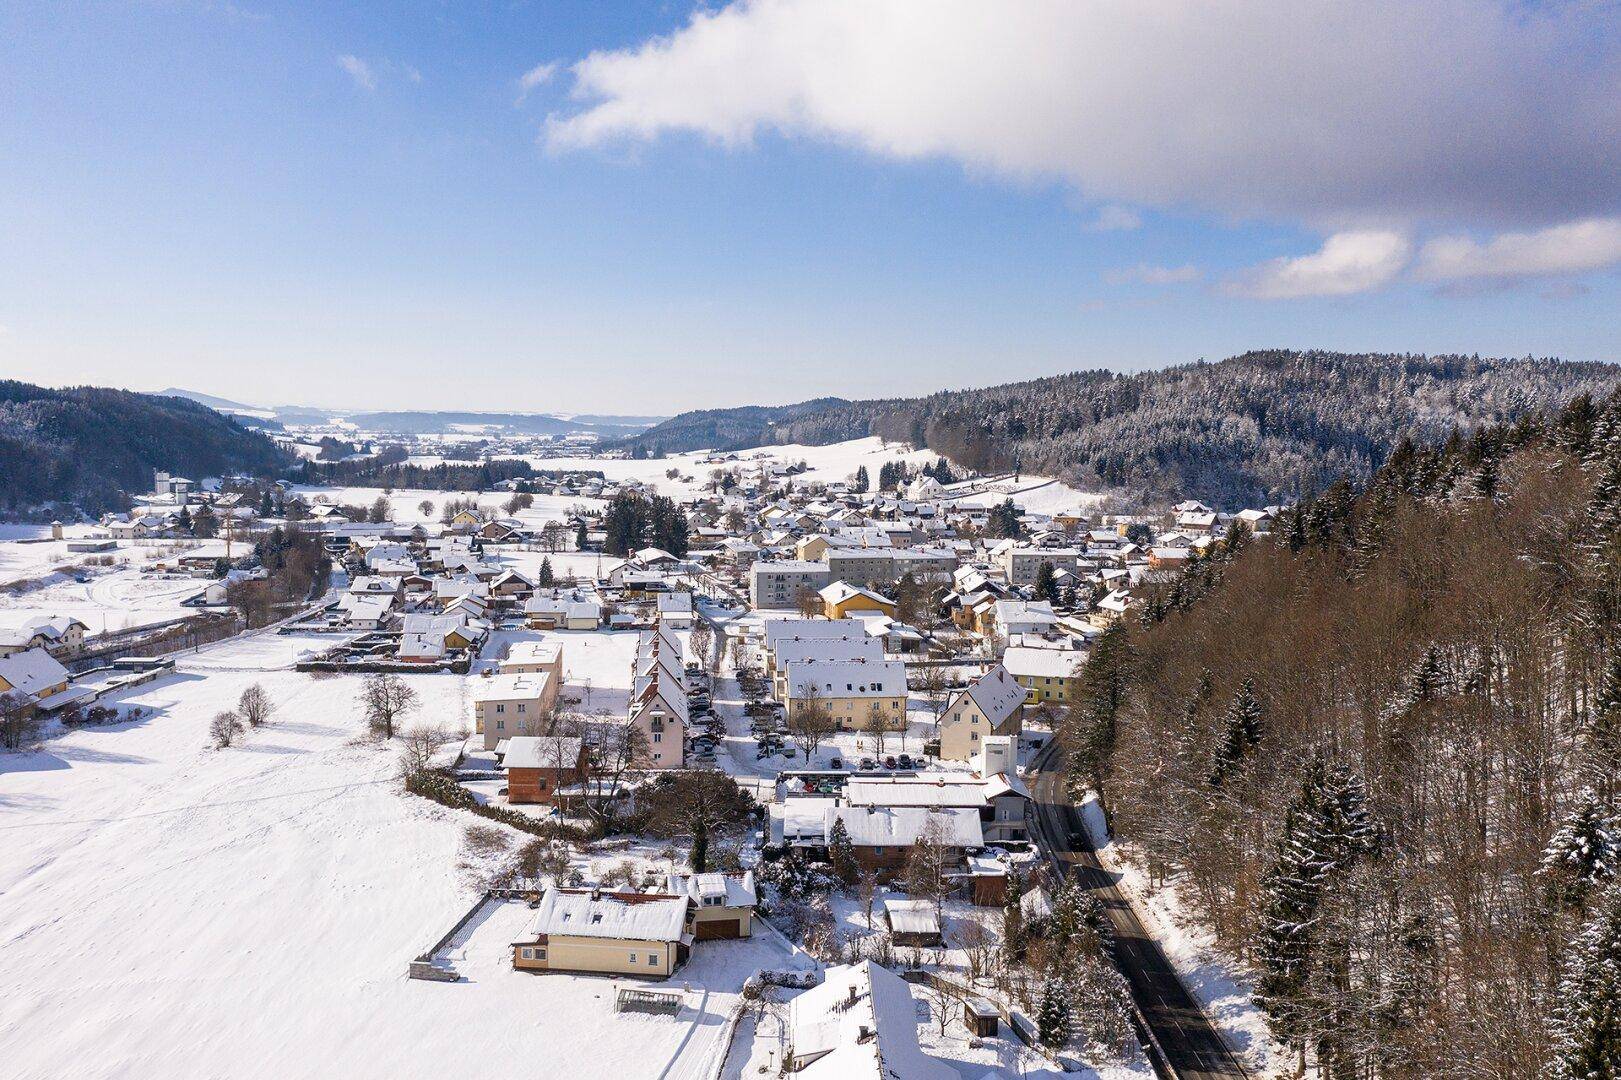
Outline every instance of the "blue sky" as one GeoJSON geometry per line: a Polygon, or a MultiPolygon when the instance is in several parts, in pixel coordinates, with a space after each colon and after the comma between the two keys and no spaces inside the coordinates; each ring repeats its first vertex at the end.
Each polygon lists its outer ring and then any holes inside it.
{"type": "Polygon", "coordinates": [[[1194,6],[1159,0],[1150,26],[1113,4],[762,0],[750,5],[523,3],[238,4],[152,0],[0,6],[0,375],[45,383],[185,387],[258,403],[665,413],[696,407],[917,393],[1100,366],[1129,371],[1271,346],[1621,357],[1616,7],[1434,0],[1456,43],[1438,46],[1400,5],[1360,5],[1354,33],[1327,19],[1288,20],[1278,41],[1257,40],[1280,21],[1262,0],[1227,10],[1214,30],[1194,6]],[[551,75],[522,93],[524,74],[549,63],[551,75]]]}

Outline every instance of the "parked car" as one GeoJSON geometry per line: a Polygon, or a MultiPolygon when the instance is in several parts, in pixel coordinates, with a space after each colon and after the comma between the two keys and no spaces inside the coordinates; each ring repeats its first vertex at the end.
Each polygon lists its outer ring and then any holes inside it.
{"type": "Polygon", "coordinates": [[[901,769],[910,769],[914,767],[914,762],[911,756],[907,753],[898,754],[898,762],[901,769]]]}
{"type": "Polygon", "coordinates": [[[884,768],[892,770],[897,768],[897,759],[893,756],[886,756],[883,760],[884,768]]]}
{"type": "Polygon", "coordinates": [[[834,770],[843,770],[843,763],[840,757],[835,756],[830,759],[829,767],[834,770]]]}
{"type": "Polygon", "coordinates": [[[877,765],[875,761],[870,757],[862,757],[859,762],[859,770],[868,771],[876,769],[877,765]]]}

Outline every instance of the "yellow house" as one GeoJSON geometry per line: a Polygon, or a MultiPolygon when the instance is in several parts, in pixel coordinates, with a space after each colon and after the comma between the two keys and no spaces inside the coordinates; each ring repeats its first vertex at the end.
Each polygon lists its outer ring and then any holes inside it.
{"type": "Polygon", "coordinates": [[[896,618],[896,607],[895,602],[871,590],[856,587],[844,581],[836,581],[822,589],[818,594],[823,602],[826,619],[833,620],[849,618],[859,613],[882,614],[891,618],[896,618]]]}
{"type": "Polygon", "coordinates": [[[1026,691],[1026,702],[1033,705],[1045,702],[1065,704],[1074,699],[1080,689],[1082,668],[1087,655],[1079,651],[1017,646],[1006,649],[1002,658],[1003,666],[1026,691]]]}
{"type": "Polygon", "coordinates": [[[825,711],[839,730],[872,730],[881,725],[885,731],[900,731],[907,721],[907,682],[904,662],[895,661],[843,660],[816,661],[810,660],[786,664],[784,702],[789,723],[813,710],[825,711]]]}
{"type": "Polygon", "coordinates": [[[529,971],[562,971],[667,978],[687,959],[696,933],[696,904],[686,895],[552,888],[546,891],[525,934],[512,944],[514,969],[529,971]]]}
{"type": "Polygon", "coordinates": [[[940,757],[945,760],[971,761],[979,751],[985,736],[1018,735],[1022,729],[1022,716],[1026,690],[1014,679],[1003,665],[998,664],[970,682],[968,686],[951,697],[939,722],[940,757]]]}
{"type": "Polygon", "coordinates": [[[825,553],[831,545],[827,536],[818,534],[801,538],[796,545],[796,558],[803,561],[818,562],[823,561],[825,553]]]}
{"type": "Polygon", "coordinates": [[[68,689],[70,677],[62,665],[43,648],[36,647],[0,657],[0,694],[18,694],[27,701],[29,711],[40,702],[68,689]]]}

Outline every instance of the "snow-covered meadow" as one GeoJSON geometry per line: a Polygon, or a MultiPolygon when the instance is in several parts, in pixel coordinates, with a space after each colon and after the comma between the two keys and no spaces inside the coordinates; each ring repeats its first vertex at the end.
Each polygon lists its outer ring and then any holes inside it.
{"type": "MultiPolygon", "coordinates": [[[[742,977],[762,964],[749,948],[709,950],[677,975],[695,987],[691,1007],[675,1018],[613,1015],[608,981],[519,975],[502,963],[503,927],[463,940],[464,981],[450,985],[406,980],[406,962],[448,930],[477,894],[463,847],[468,817],[400,792],[395,750],[364,740],[355,678],[306,676],[291,669],[300,653],[330,645],[330,639],[257,633],[183,657],[175,674],[124,694],[116,704],[147,710],[138,721],[56,735],[35,752],[0,756],[0,1036],[7,1077],[422,1077],[456,1075],[547,1077],[675,1077],[708,1060],[742,977]],[[208,721],[258,682],[278,705],[273,723],[224,751],[209,748],[208,721]]],[[[418,718],[454,724],[465,704],[461,676],[428,674],[408,677],[422,698],[418,718]]],[[[606,673],[608,656],[586,657],[576,670],[606,673]]]]}

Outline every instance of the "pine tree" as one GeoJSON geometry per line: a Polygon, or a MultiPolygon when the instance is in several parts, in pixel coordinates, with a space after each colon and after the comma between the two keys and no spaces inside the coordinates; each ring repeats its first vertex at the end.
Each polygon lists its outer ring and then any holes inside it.
{"type": "Polygon", "coordinates": [[[1053,1050],[1060,1050],[1067,1045],[1073,1033],[1074,1017],[1069,988],[1063,980],[1051,976],[1044,983],[1037,1011],[1037,1024],[1038,1038],[1042,1045],[1053,1050]]]}
{"type": "Polygon", "coordinates": [[[1587,790],[1573,810],[1556,830],[1545,849],[1538,873],[1547,883],[1551,900],[1562,908],[1581,908],[1593,893],[1615,880],[1621,869],[1621,831],[1596,794],[1587,790]]]}
{"type": "Polygon", "coordinates": [[[586,551],[588,544],[588,531],[586,523],[582,520],[577,525],[575,537],[576,550],[581,551],[586,551]]]}
{"type": "Polygon", "coordinates": [[[835,822],[829,836],[828,853],[831,866],[836,877],[847,886],[855,883],[860,876],[860,868],[849,832],[841,818],[835,822]]]}
{"type": "Polygon", "coordinates": [[[1055,571],[1052,563],[1044,561],[1039,567],[1034,586],[1034,590],[1037,597],[1050,603],[1057,603],[1059,598],[1055,571]]]}
{"type": "Polygon", "coordinates": [[[1621,1075],[1621,890],[1611,888],[1568,952],[1551,1025],[1554,1080],[1614,1080],[1621,1075]]]}
{"type": "Polygon", "coordinates": [[[537,585],[545,587],[550,586],[554,583],[555,578],[553,569],[548,556],[544,556],[537,574],[537,585]]]}
{"type": "Polygon", "coordinates": [[[1215,762],[1208,781],[1214,786],[1219,786],[1235,773],[1249,754],[1260,742],[1262,735],[1261,719],[1262,709],[1256,697],[1253,679],[1245,679],[1223,718],[1223,738],[1215,753],[1215,762]]]}
{"type": "Polygon", "coordinates": [[[188,508],[182,505],[177,520],[178,527],[187,533],[191,533],[193,529],[193,520],[188,508]]]}
{"type": "Polygon", "coordinates": [[[1024,893],[1024,878],[1016,873],[1009,875],[1007,881],[1006,898],[1004,902],[1002,919],[1003,939],[1003,947],[1008,956],[1015,958],[1022,957],[1026,942],[1026,930],[1023,913],[1022,900],[1024,893]]]}
{"type": "Polygon", "coordinates": [[[1621,771],[1621,649],[1611,654],[1583,732],[1584,771],[1588,783],[1600,796],[1605,805],[1613,805],[1616,791],[1617,773],[1621,771]]]}

